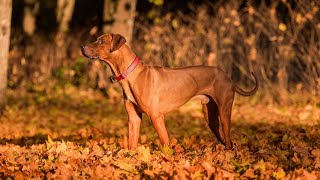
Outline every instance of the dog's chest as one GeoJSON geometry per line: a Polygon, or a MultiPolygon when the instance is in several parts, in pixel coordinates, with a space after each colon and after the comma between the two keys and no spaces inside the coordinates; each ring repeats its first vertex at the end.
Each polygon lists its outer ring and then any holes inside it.
{"type": "Polygon", "coordinates": [[[136,102],[130,88],[128,84],[126,84],[120,83],[121,87],[122,85],[124,99],[127,100],[128,100],[136,104],[136,102]]]}

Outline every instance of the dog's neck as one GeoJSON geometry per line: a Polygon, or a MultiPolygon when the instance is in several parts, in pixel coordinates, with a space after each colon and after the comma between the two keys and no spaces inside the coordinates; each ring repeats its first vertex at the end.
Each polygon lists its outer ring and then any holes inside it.
{"type": "MultiPolygon", "coordinates": [[[[106,61],[113,72],[115,76],[116,75],[117,76],[122,73],[125,72],[130,65],[135,59],[136,55],[128,46],[124,44],[124,45],[121,46],[117,51],[113,52],[112,58],[108,61],[106,61]]],[[[137,74],[134,72],[140,71],[141,67],[142,69],[143,64],[141,61],[137,66],[130,74],[132,76],[131,74],[137,74]]],[[[129,76],[125,79],[129,79],[131,77],[129,76]]]]}

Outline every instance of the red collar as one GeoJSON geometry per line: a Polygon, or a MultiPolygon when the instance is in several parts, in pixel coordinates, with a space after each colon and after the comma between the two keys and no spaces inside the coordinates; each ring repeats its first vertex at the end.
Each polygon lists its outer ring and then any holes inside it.
{"type": "Polygon", "coordinates": [[[126,78],[136,67],[140,61],[139,57],[137,56],[136,56],[132,63],[129,66],[126,71],[117,76],[111,76],[110,78],[112,83],[113,82],[118,82],[126,78]]]}

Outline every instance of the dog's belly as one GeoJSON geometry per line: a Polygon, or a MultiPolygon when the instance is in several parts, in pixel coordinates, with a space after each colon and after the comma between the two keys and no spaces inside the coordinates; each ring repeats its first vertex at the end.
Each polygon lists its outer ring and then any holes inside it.
{"type": "Polygon", "coordinates": [[[215,69],[211,67],[190,67],[188,68],[175,69],[163,68],[150,68],[147,73],[143,74],[142,78],[140,78],[134,83],[130,85],[136,102],[136,105],[140,107],[143,112],[147,113],[158,113],[165,114],[182,106],[191,99],[201,99],[202,103],[206,103],[209,102],[209,98],[205,94],[208,89],[212,90],[212,84],[214,79],[215,69]]]}
{"type": "Polygon", "coordinates": [[[189,100],[200,100],[201,102],[201,104],[206,104],[211,100],[205,95],[197,95],[193,97],[189,100]]]}
{"type": "Polygon", "coordinates": [[[200,100],[201,102],[201,104],[206,104],[211,100],[205,95],[196,95],[189,97],[185,98],[175,99],[174,100],[168,99],[160,99],[159,104],[159,109],[161,113],[165,114],[174,110],[182,106],[186,103],[191,100],[200,100]]]}

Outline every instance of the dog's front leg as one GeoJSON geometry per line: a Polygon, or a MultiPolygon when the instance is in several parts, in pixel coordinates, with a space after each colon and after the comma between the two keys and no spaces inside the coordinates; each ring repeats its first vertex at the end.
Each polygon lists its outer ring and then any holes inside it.
{"type": "Polygon", "coordinates": [[[155,128],[160,139],[160,141],[162,145],[167,145],[168,147],[169,143],[169,139],[167,131],[165,125],[164,119],[164,115],[160,114],[162,115],[156,115],[150,116],[150,117],[155,128]]]}
{"type": "Polygon", "coordinates": [[[137,111],[134,104],[130,101],[128,100],[124,100],[125,107],[128,115],[129,136],[129,149],[132,149],[136,147],[138,143],[139,137],[140,126],[142,117],[142,113],[137,111]]]}

